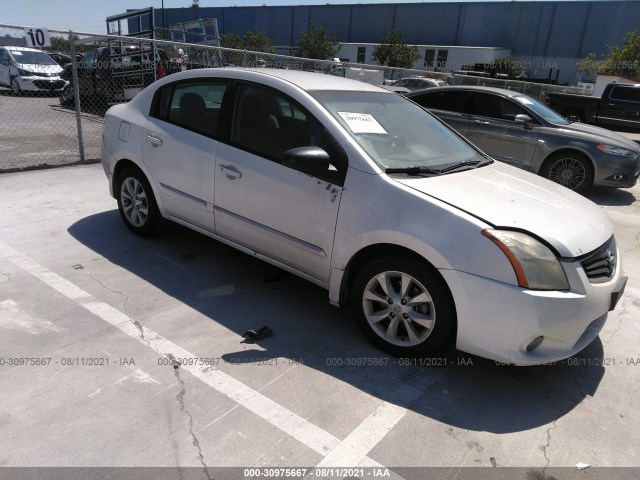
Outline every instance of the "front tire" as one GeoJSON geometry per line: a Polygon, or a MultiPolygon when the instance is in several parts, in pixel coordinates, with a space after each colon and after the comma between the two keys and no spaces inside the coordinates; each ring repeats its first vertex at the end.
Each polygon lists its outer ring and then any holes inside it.
{"type": "Polygon", "coordinates": [[[18,82],[17,78],[14,77],[11,81],[11,86],[12,92],[14,96],[20,96],[22,95],[22,91],[18,82]]]}
{"type": "Polygon", "coordinates": [[[121,217],[128,228],[134,233],[140,236],[147,236],[159,229],[163,222],[159,209],[149,182],[139,169],[128,168],[119,175],[116,187],[118,206],[121,217]]]}
{"type": "Polygon", "coordinates": [[[59,97],[60,104],[67,107],[74,105],[75,101],[74,91],[72,85],[66,85],[63,89],[59,97]]]}
{"type": "Polygon", "coordinates": [[[450,292],[444,281],[433,267],[406,257],[384,257],[366,264],[356,275],[353,282],[351,305],[357,325],[366,337],[381,350],[398,357],[416,357],[432,355],[448,346],[455,331],[456,315],[454,303],[450,292]]]}
{"type": "Polygon", "coordinates": [[[583,192],[589,188],[593,182],[593,168],[589,160],[580,154],[572,152],[561,153],[551,156],[545,163],[541,171],[542,176],[552,181],[577,192],[583,192]]]}

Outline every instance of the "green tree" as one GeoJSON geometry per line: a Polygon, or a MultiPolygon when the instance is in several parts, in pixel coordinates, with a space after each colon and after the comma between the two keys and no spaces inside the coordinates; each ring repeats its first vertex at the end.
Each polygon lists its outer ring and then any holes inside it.
{"type": "Polygon", "coordinates": [[[53,51],[70,52],[70,43],[68,39],[63,37],[57,36],[52,35],[50,38],[51,42],[51,47],[49,48],[53,51]]]}
{"type": "Polygon", "coordinates": [[[337,45],[340,40],[336,37],[330,38],[323,27],[317,27],[312,24],[309,32],[304,32],[297,44],[295,51],[296,56],[304,58],[323,60],[334,57],[339,49],[337,45]]]}
{"type": "Polygon", "coordinates": [[[609,47],[609,55],[600,68],[600,71],[628,76],[636,78],[640,78],[640,28],[634,31],[627,33],[624,39],[624,43],[623,48],[613,47],[609,47]]]}
{"type": "Polygon", "coordinates": [[[263,32],[254,33],[254,32],[247,31],[243,37],[244,48],[250,51],[270,53],[274,53],[276,49],[271,43],[271,42],[267,35],[263,32]]]}
{"type": "Polygon", "coordinates": [[[416,61],[420,59],[420,55],[416,46],[407,45],[400,31],[398,30],[393,30],[382,38],[379,45],[374,48],[373,53],[373,59],[383,66],[402,68],[411,68],[416,61]]]}
{"type": "Polygon", "coordinates": [[[221,35],[221,45],[226,48],[254,51],[257,52],[274,53],[275,49],[267,35],[263,32],[256,33],[248,31],[242,36],[232,33],[221,35]]]}
{"type": "Polygon", "coordinates": [[[523,62],[517,61],[513,56],[509,55],[510,56],[496,58],[492,63],[496,68],[496,73],[506,74],[511,78],[517,78],[524,75],[523,62]]]}
{"type": "Polygon", "coordinates": [[[604,60],[598,60],[594,53],[590,53],[585,57],[581,58],[577,60],[576,65],[578,71],[589,77],[600,70],[604,63],[604,60]]]}
{"type": "Polygon", "coordinates": [[[222,47],[236,49],[244,49],[244,45],[243,40],[241,36],[234,33],[229,33],[221,35],[220,39],[222,47]]]}

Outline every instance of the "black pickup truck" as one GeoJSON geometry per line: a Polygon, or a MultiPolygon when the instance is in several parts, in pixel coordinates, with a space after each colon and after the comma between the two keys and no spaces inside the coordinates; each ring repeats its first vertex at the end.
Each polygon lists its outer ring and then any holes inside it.
{"type": "Polygon", "coordinates": [[[550,107],[568,119],[597,125],[621,127],[636,130],[640,129],[640,85],[610,83],[605,89],[601,98],[580,95],[549,93],[545,101],[546,105],[550,107]]]}

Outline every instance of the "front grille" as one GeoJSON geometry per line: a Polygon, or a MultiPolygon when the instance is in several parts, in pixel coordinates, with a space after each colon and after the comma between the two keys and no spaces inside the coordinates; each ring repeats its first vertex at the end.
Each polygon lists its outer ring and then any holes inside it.
{"type": "Polygon", "coordinates": [[[44,72],[30,72],[32,76],[45,77],[53,77],[58,75],[56,73],[44,72]]]}
{"type": "Polygon", "coordinates": [[[33,83],[36,87],[40,89],[51,90],[55,90],[60,89],[64,86],[65,82],[61,80],[55,81],[34,80],[33,83]]]}
{"type": "Polygon", "coordinates": [[[591,283],[600,283],[605,282],[612,278],[615,272],[617,262],[616,253],[616,244],[613,235],[609,240],[596,250],[578,258],[587,276],[591,283]]]}

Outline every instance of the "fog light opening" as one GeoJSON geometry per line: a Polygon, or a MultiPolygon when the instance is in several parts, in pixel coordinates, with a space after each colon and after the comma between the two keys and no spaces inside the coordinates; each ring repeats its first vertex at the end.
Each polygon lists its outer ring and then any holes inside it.
{"type": "Polygon", "coordinates": [[[613,176],[613,178],[615,181],[619,181],[623,179],[623,174],[618,173],[613,176]]]}
{"type": "Polygon", "coordinates": [[[544,339],[544,337],[543,336],[539,336],[532,341],[527,345],[526,350],[527,352],[531,352],[538,348],[542,343],[544,339]]]}

